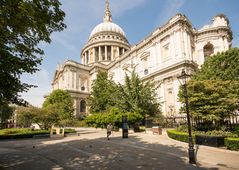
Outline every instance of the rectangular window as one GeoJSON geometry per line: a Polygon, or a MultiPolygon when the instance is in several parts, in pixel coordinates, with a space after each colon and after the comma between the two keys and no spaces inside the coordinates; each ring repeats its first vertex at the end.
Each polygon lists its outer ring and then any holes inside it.
{"type": "Polygon", "coordinates": [[[162,48],[162,60],[165,61],[169,60],[170,58],[170,54],[169,43],[165,44],[162,48]]]}

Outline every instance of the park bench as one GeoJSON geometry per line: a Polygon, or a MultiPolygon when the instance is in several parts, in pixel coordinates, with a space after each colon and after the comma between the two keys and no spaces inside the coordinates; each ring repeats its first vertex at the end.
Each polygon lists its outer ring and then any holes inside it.
{"type": "Polygon", "coordinates": [[[158,126],[153,126],[151,130],[154,135],[155,133],[161,135],[162,135],[162,128],[161,128],[158,126]]]}

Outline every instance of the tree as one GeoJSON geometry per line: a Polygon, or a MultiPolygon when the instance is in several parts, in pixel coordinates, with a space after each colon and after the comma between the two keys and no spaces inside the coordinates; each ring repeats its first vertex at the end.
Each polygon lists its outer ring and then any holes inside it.
{"type": "Polygon", "coordinates": [[[217,54],[208,58],[202,66],[202,68],[193,76],[193,80],[234,80],[239,81],[239,48],[232,48],[228,50],[228,51],[220,53],[217,54]]]}
{"type": "Polygon", "coordinates": [[[28,91],[29,88],[33,86],[20,81],[20,76],[24,73],[33,73],[38,70],[37,66],[41,63],[42,58],[40,57],[45,53],[37,46],[41,42],[51,43],[50,34],[56,31],[62,31],[66,26],[63,22],[65,14],[60,8],[61,3],[57,0],[1,0],[0,3],[0,70],[0,105],[6,103],[27,104],[20,96],[19,93],[28,91]]]}
{"type": "MultiPolygon", "coordinates": [[[[232,48],[225,52],[219,53],[207,59],[200,70],[193,75],[192,80],[188,82],[188,86],[189,106],[190,112],[195,119],[203,120],[206,127],[203,128],[212,128],[219,128],[225,124],[224,122],[232,116],[239,107],[239,64],[238,66],[239,58],[239,48],[232,48]]],[[[181,102],[184,102],[183,95],[182,97],[182,90],[179,94],[181,102]]],[[[184,106],[182,109],[185,110],[184,106]]]]}
{"type": "Polygon", "coordinates": [[[41,109],[36,107],[30,106],[25,107],[23,106],[19,106],[19,108],[18,106],[16,110],[17,118],[17,124],[23,127],[30,127],[33,123],[37,123],[35,121],[35,118],[36,116],[41,114],[41,109]]]}
{"type": "Polygon", "coordinates": [[[203,81],[191,81],[188,85],[189,106],[190,112],[195,120],[203,120],[205,127],[201,128],[212,129],[220,129],[221,126],[225,124],[226,119],[230,119],[230,118],[234,113],[237,108],[238,110],[239,96],[239,81],[232,81],[210,80],[205,80],[203,81]]]}
{"type": "Polygon", "coordinates": [[[51,127],[53,126],[51,125],[59,125],[60,121],[59,109],[58,106],[54,105],[50,105],[44,108],[39,108],[32,106],[28,106],[26,107],[22,106],[18,106],[16,110],[17,110],[17,124],[23,127],[29,127],[34,123],[38,125],[41,129],[47,129],[51,127]]]}
{"type": "Polygon", "coordinates": [[[156,90],[157,88],[154,83],[150,82],[151,81],[144,82],[141,80],[135,72],[135,70],[132,70],[130,77],[127,73],[125,76],[125,84],[123,85],[119,85],[119,89],[120,87],[117,103],[118,108],[126,112],[138,113],[142,115],[143,116],[149,115],[153,116],[157,114],[161,113],[159,108],[160,104],[157,101],[157,97],[156,90]]]}
{"type": "Polygon", "coordinates": [[[46,107],[41,109],[40,114],[35,115],[34,120],[34,122],[38,124],[41,129],[48,129],[52,127],[54,125],[59,125],[60,120],[60,116],[58,112],[58,109],[56,105],[50,105],[46,107]]]}
{"type": "Polygon", "coordinates": [[[54,90],[46,99],[43,104],[43,108],[47,109],[47,108],[51,107],[56,108],[59,115],[59,119],[61,120],[68,119],[72,119],[73,117],[74,109],[73,102],[72,98],[68,92],[63,90],[57,89],[59,90],[54,90]]]}
{"type": "Polygon", "coordinates": [[[9,120],[13,114],[14,110],[15,110],[14,107],[11,107],[7,104],[2,104],[4,105],[0,105],[0,129],[5,128],[6,128],[8,118],[9,120]]]}
{"type": "Polygon", "coordinates": [[[117,90],[117,86],[113,81],[108,79],[108,77],[107,72],[103,72],[101,71],[97,74],[97,78],[94,81],[92,85],[92,91],[89,98],[88,99],[88,104],[90,107],[90,112],[93,113],[103,112],[115,105],[116,100],[116,96],[115,95],[117,90]]]}

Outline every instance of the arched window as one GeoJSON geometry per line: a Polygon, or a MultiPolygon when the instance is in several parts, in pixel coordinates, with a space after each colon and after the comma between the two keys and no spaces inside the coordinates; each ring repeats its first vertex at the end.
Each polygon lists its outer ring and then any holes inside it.
{"type": "Polygon", "coordinates": [[[85,100],[81,100],[80,105],[80,112],[86,112],[86,104],[85,100]]]}
{"type": "Polygon", "coordinates": [[[213,45],[209,42],[204,46],[203,50],[204,52],[204,58],[205,60],[211,55],[214,53],[214,49],[213,45]]]}

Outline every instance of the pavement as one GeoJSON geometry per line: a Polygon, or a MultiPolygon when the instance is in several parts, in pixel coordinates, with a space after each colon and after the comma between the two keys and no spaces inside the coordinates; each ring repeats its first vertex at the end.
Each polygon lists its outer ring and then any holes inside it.
{"type": "Polygon", "coordinates": [[[106,131],[101,129],[87,128],[77,128],[80,135],[74,135],[63,138],[33,139],[11,140],[4,140],[0,141],[0,170],[4,169],[33,170],[48,170],[75,169],[86,170],[91,169],[108,170],[132,170],[136,169],[149,170],[172,170],[196,169],[227,170],[239,170],[239,152],[235,151],[231,151],[221,148],[216,148],[204,146],[196,146],[197,165],[192,165],[188,163],[188,153],[187,155],[188,144],[168,138],[165,131],[163,131],[163,135],[152,134],[151,132],[145,132],[137,133],[129,132],[129,138],[125,139],[122,139],[122,132],[113,132],[109,140],[106,139],[106,131]]]}

